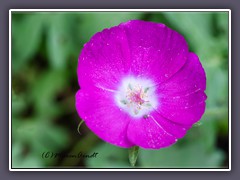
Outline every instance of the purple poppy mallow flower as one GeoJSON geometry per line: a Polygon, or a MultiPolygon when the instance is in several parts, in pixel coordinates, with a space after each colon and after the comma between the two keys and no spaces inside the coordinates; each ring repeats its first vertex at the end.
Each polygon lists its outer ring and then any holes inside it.
{"type": "Polygon", "coordinates": [[[185,135],[188,129],[201,118],[205,110],[205,101],[207,97],[205,93],[206,85],[206,75],[197,55],[188,51],[188,46],[183,36],[163,24],[138,20],[130,20],[117,26],[109,28],[95,34],[84,46],[80,55],[77,69],[78,81],[81,88],[76,94],[76,108],[79,115],[85,122],[88,128],[103,140],[109,143],[120,147],[127,148],[138,146],[147,149],[158,149],[170,146],[185,135]]]}

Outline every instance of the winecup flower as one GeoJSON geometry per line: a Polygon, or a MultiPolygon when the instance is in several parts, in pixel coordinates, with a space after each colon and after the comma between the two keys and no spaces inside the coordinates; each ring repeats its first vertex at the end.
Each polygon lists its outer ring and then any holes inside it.
{"type": "Polygon", "coordinates": [[[149,149],[157,149],[169,146],[175,143],[177,139],[182,138],[193,124],[199,121],[205,110],[205,104],[206,96],[204,92],[206,88],[206,78],[204,70],[197,55],[188,51],[188,46],[183,36],[163,24],[138,20],[132,20],[102,31],[95,34],[84,46],[80,54],[77,72],[80,89],[76,95],[76,108],[79,115],[85,122],[89,129],[106,142],[122,147],[128,148],[134,146],[138,146],[149,149]]]}

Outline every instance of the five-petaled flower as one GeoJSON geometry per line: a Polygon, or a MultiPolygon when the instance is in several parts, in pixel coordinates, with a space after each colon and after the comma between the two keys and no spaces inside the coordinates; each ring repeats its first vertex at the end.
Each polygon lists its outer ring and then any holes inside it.
{"type": "Polygon", "coordinates": [[[88,43],[85,44],[80,55],[77,72],[79,84],[81,88],[76,95],[76,108],[79,115],[85,122],[89,129],[106,142],[122,147],[128,148],[134,146],[151,149],[157,149],[169,146],[175,143],[177,139],[182,138],[193,124],[199,121],[205,110],[205,104],[206,96],[204,92],[206,88],[206,75],[197,55],[189,51],[187,44],[183,36],[163,24],[138,20],[132,20],[102,31],[95,34],[88,43]]]}

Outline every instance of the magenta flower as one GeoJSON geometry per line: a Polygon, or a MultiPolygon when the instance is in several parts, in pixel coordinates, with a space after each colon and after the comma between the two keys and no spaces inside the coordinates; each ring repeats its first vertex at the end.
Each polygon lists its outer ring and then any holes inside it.
{"type": "Polygon", "coordinates": [[[204,70],[196,54],[189,52],[187,44],[183,36],[163,24],[156,23],[139,20],[132,20],[106,30],[96,33],[89,42],[85,44],[80,56],[77,73],[79,82],[81,88],[76,95],[76,107],[79,115],[85,122],[89,129],[106,142],[122,147],[128,148],[134,146],[139,146],[143,148],[157,149],[169,146],[175,143],[178,139],[183,137],[188,129],[201,118],[205,110],[205,104],[206,96],[204,92],[206,88],[206,78],[204,70]]]}

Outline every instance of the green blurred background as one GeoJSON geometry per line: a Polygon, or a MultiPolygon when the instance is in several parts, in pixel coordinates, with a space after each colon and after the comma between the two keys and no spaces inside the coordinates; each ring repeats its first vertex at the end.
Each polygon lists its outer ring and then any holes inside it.
{"type": "Polygon", "coordinates": [[[75,93],[79,89],[76,73],[78,58],[84,43],[88,42],[92,35],[101,30],[131,19],[139,19],[164,23],[184,35],[192,51],[198,54],[207,74],[207,107],[204,115],[199,123],[195,124],[185,137],[169,148],[157,150],[140,150],[136,167],[144,168],[228,168],[228,60],[228,12],[222,12],[133,12],[24,12],[12,12],[12,168],[105,168],[130,167],[128,160],[128,150],[116,147],[100,140],[83,124],[80,128],[81,135],[77,130],[80,119],[75,108],[75,93]],[[86,154],[98,153],[97,158],[84,158],[64,157],[64,155],[76,155],[80,152],[86,154]],[[44,151],[62,154],[54,158],[41,158],[44,151]]]}

